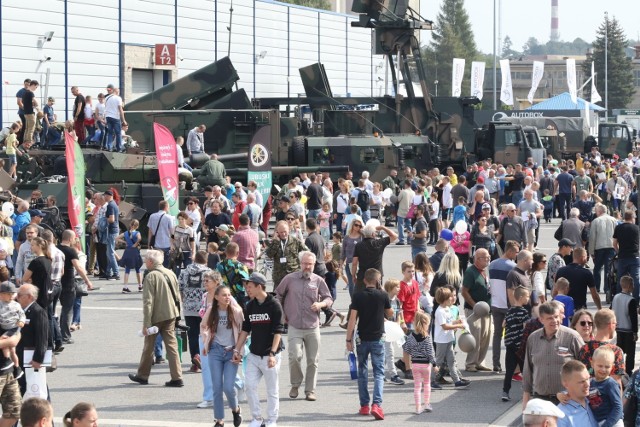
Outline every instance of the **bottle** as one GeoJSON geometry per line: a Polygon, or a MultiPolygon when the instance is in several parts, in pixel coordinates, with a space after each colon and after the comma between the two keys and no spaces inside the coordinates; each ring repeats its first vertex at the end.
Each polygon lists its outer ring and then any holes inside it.
{"type": "MultiPolygon", "coordinates": [[[[147,329],[147,334],[149,335],[153,335],[158,333],[159,332],[159,328],[156,326],[152,326],[147,329]]],[[[144,335],[142,331],[139,331],[138,334],[141,337],[145,336],[144,335]]]]}

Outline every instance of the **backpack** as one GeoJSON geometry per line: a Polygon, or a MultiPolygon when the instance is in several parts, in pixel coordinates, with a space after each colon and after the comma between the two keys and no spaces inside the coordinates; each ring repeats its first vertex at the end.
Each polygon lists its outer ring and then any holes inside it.
{"type": "Polygon", "coordinates": [[[363,211],[368,211],[370,207],[370,194],[365,190],[360,189],[358,193],[356,201],[356,203],[360,208],[363,211]]]}

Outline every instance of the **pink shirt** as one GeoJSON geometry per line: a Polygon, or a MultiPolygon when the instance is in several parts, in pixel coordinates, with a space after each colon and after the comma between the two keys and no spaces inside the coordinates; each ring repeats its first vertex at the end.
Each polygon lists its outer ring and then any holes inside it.
{"type": "Polygon", "coordinates": [[[256,257],[259,241],[259,237],[257,232],[248,226],[238,228],[239,229],[230,240],[238,244],[239,248],[238,260],[251,269],[255,269],[255,263],[254,261],[256,257]]]}

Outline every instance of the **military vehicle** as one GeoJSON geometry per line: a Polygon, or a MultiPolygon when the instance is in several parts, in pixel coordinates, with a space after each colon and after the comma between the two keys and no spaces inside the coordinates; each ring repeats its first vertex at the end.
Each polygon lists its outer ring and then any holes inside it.
{"type": "Polygon", "coordinates": [[[535,128],[531,127],[523,127],[520,125],[505,121],[495,121],[476,130],[476,135],[474,152],[478,160],[492,159],[493,161],[506,164],[526,163],[527,159],[533,158],[535,163],[539,165],[543,165],[546,157],[546,151],[543,146],[540,138],[535,128]]]}

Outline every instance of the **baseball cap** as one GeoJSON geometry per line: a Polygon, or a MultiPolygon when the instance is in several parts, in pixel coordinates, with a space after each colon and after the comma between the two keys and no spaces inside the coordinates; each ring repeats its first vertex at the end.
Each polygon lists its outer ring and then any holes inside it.
{"type": "Polygon", "coordinates": [[[225,232],[229,231],[229,229],[228,225],[224,224],[221,225],[216,228],[219,230],[221,230],[225,232]]]}
{"type": "Polygon", "coordinates": [[[115,88],[114,84],[108,84],[107,87],[107,89],[115,89],[115,88]]]}
{"type": "Polygon", "coordinates": [[[484,203],[482,206],[482,210],[487,209],[491,209],[491,205],[488,203],[484,203]]]}
{"type": "Polygon", "coordinates": [[[478,176],[477,183],[484,183],[484,177],[480,176],[479,178],[478,176]]]}
{"type": "Polygon", "coordinates": [[[253,272],[247,279],[242,279],[244,283],[245,282],[253,282],[253,283],[261,285],[266,286],[267,281],[266,277],[262,274],[257,272],[253,272]]]}
{"type": "Polygon", "coordinates": [[[534,415],[553,416],[559,418],[564,418],[565,414],[556,406],[551,402],[540,399],[532,399],[528,401],[528,402],[523,412],[523,415],[534,415]]]}
{"type": "Polygon", "coordinates": [[[550,175],[550,171],[546,170],[544,171],[544,175],[550,175]]]}
{"type": "Polygon", "coordinates": [[[108,190],[104,192],[104,196],[105,195],[113,196],[113,192],[110,190],[108,190]]]}
{"type": "Polygon", "coordinates": [[[0,284],[0,293],[17,293],[16,286],[11,282],[7,281],[0,284]]]}
{"type": "Polygon", "coordinates": [[[28,210],[31,217],[43,217],[43,218],[47,215],[41,211],[37,209],[28,210]]]}
{"type": "Polygon", "coordinates": [[[285,196],[281,197],[280,201],[287,202],[285,203],[290,203],[290,200],[288,196],[285,196]]]}
{"type": "Polygon", "coordinates": [[[562,238],[558,243],[558,247],[562,247],[566,246],[575,247],[576,243],[566,238],[562,238]]]}

